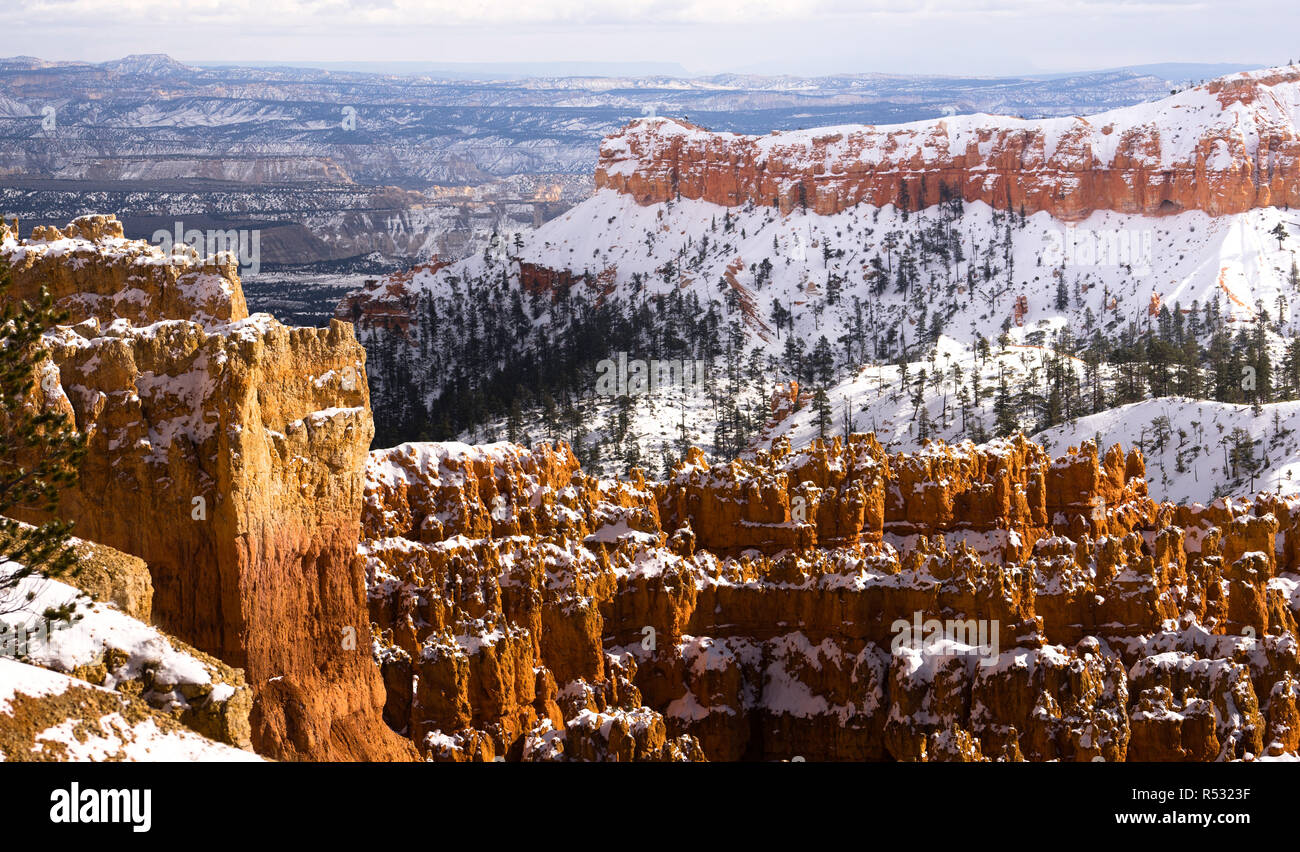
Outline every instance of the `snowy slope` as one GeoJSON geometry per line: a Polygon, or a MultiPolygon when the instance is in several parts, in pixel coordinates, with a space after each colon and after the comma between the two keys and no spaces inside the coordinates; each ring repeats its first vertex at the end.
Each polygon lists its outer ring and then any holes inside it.
{"type": "Polygon", "coordinates": [[[1167,397],[1115,408],[1040,432],[1033,437],[1058,456],[1083,441],[1100,437],[1104,447],[1116,442],[1143,449],[1152,496],[1176,502],[1208,502],[1222,495],[1246,496],[1261,491],[1272,491],[1287,496],[1300,495],[1300,401],[1265,404],[1256,412],[1251,406],[1167,397]],[[1234,468],[1231,459],[1235,428],[1248,432],[1257,469],[1240,463],[1234,468]]]}
{"type": "MultiPolygon", "coordinates": [[[[141,696],[155,709],[170,712],[223,704],[240,691],[248,692],[246,685],[222,682],[220,669],[190,652],[157,629],[132,618],[110,604],[88,601],[77,589],[59,581],[37,576],[23,578],[12,592],[12,601],[0,614],[0,650],[34,665],[72,675],[92,667],[104,666],[103,685],[111,689],[138,685],[141,696]],[[59,621],[50,626],[41,614],[78,602],[74,623],[59,621]]],[[[0,564],[0,576],[7,575],[16,567],[14,562],[0,564]]]]}
{"type": "MultiPolygon", "coordinates": [[[[1042,212],[1028,217],[1025,228],[1013,227],[1010,282],[1000,248],[1005,232],[989,206],[976,202],[953,224],[951,240],[965,249],[965,262],[923,264],[917,272],[926,297],[922,306],[950,314],[943,333],[972,344],[978,334],[992,339],[1012,314],[1015,297],[1026,296],[1028,312],[1011,332],[1013,339],[1069,324],[1080,329],[1086,310],[1108,322],[1146,321],[1153,294],[1162,304],[1188,306],[1216,297],[1237,320],[1252,319],[1260,300],[1275,319],[1278,295],[1294,295],[1287,281],[1295,255],[1267,234],[1281,221],[1293,234],[1300,234],[1300,212],[1269,208],[1218,218],[1194,211],[1159,219],[1101,211],[1078,223],[1065,224],[1042,212]],[[996,248],[995,279],[968,286],[966,278],[996,248]],[[1058,273],[1073,291],[1071,309],[1062,313],[1054,308],[1058,273]]],[[[914,325],[922,313],[890,283],[886,293],[872,296],[869,261],[878,257],[889,271],[921,231],[942,224],[937,208],[905,216],[891,207],[862,206],[831,216],[795,213],[784,217],[769,208],[733,209],[691,200],[642,207],[622,194],[604,191],[531,235],[519,257],[524,262],[594,274],[613,268],[620,288],[630,295],[632,275],[642,275],[651,294],[671,287],[694,288],[722,302],[717,283],[738,259],[737,286],[758,304],[761,316],[749,321],[749,329],[773,351],[778,343],[767,314],[772,299],[793,307],[796,335],[825,335],[833,342],[852,327],[852,294],[861,296],[878,322],[914,325]],[[824,305],[830,275],[842,278],[845,296],[837,306],[824,305]],[[769,280],[759,281],[757,266],[765,257],[774,264],[769,280]],[[680,273],[663,280],[669,260],[680,273]],[[735,224],[724,234],[723,217],[730,213],[735,224]],[[891,252],[885,245],[891,233],[899,242],[891,252]],[[845,256],[825,258],[824,245],[845,256]]],[[[473,275],[482,258],[473,258],[460,273],[473,275]]],[[[1295,306],[1288,305],[1283,326],[1290,329],[1295,306]]],[[[438,288],[436,275],[420,283],[438,288]]]]}
{"type": "Polygon", "coordinates": [[[642,207],[623,194],[603,190],[565,215],[524,236],[524,248],[507,261],[477,255],[436,272],[418,271],[407,287],[445,297],[452,279],[471,279],[508,269],[517,273],[519,261],[572,272],[613,275],[615,295],[639,300],[674,289],[693,291],[744,322],[753,342],[772,355],[780,354],[786,332],[776,332],[770,313],[774,300],[793,312],[793,333],[811,343],[823,334],[834,344],[855,330],[855,295],[870,329],[867,343],[890,360],[915,343],[917,320],[943,316],[943,333],[963,344],[996,337],[1009,320],[1011,342],[1036,343],[1049,332],[1069,326],[1076,333],[1149,322],[1153,295],[1162,305],[1188,307],[1216,298],[1229,318],[1242,323],[1255,317],[1260,303],[1283,332],[1298,328],[1296,292],[1288,281],[1295,258],[1292,247],[1268,235],[1280,223],[1300,238],[1300,212],[1270,208],[1216,218],[1196,211],[1158,219],[1102,211],[1069,226],[1039,212],[1011,230],[1011,266],[1004,261],[1005,217],[982,203],[971,204],[951,226],[950,242],[963,247],[964,260],[945,263],[936,257],[917,264],[918,296],[899,293],[893,280],[877,295],[869,261],[877,257],[888,275],[923,230],[945,226],[937,207],[907,217],[892,208],[861,206],[830,217],[797,213],[784,217],[770,208],[732,209],[692,200],[642,207]],[[1070,291],[1069,309],[1055,309],[1058,275],[1070,291]],[[729,278],[743,305],[729,308],[721,282],[729,278]],[[840,279],[841,296],[833,306],[826,298],[829,277],[840,279]],[[901,340],[887,347],[884,329],[899,328],[901,340]],[[1025,298],[1020,324],[1014,322],[1015,302],[1025,298]],[[768,276],[759,268],[765,258],[773,264],[768,276]],[[983,281],[986,259],[994,275],[983,281]],[[1279,296],[1287,302],[1279,317],[1279,296]],[[728,213],[734,224],[724,230],[728,213]]]}
{"type": "Polygon", "coordinates": [[[261,761],[258,755],[209,740],[183,727],[163,714],[151,713],[137,700],[59,673],[0,657],[0,760],[129,761],[261,761]]]}
{"type": "MultiPolygon", "coordinates": [[[[930,358],[931,347],[917,343],[940,320],[948,366],[973,363],[973,347],[981,338],[1015,347],[1052,345],[1057,334],[1115,336],[1131,324],[1142,330],[1153,321],[1152,304],[1189,309],[1215,299],[1229,324],[1244,327],[1262,310],[1268,312],[1273,348],[1300,326],[1292,275],[1296,236],[1280,245],[1270,233],[1280,222],[1292,235],[1300,235],[1300,213],[1272,208],[1217,218],[1196,211],[1158,219],[1102,211],[1069,226],[1041,213],[1027,217],[1023,228],[982,203],[969,204],[956,219],[938,207],[909,215],[863,205],[833,216],[796,213],[784,217],[770,208],[724,208],[695,200],[642,207],[623,194],[605,191],[524,238],[524,247],[507,258],[477,255],[436,273],[418,272],[408,286],[438,299],[449,296],[451,283],[518,273],[520,262],[605,277],[614,295],[633,305],[675,289],[694,293],[745,328],[747,343],[767,360],[769,379],[781,381],[786,338],[793,334],[809,349],[824,335],[841,359],[870,365],[857,376],[841,374],[828,393],[839,414],[843,396],[867,404],[873,386],[898,388],[896,362],[908,359],[914,377],[930,358]],[[920,233],[945,234],[948,246],[961,246],[962,258],[921,254],[920,233]],[[907,293],[897,291],[897,271],[909,253],[916,263],[907,293]],[[789,326],[777,330],[772,306],[790,311],[789,326]],[[1069,306],[1058,311],[1059,283],[1064,282],[1069,306]],[[840,295],[832,305],[827,293],[834,278],[840,295]]],[[[709,448],[714,410],[706,401],[671,392],[634,399],[633,430],[649,440],[649,453],[681,437],[683,410],[689,440],[709,448]]],[[[907,429],[901,420],[914,407],[891,397],[871,403],[855,417],[856,428],[907,429]]],[[[471,440],[499,439],[505,432],[491,427],[462,437],[471,440]]],[[[612,418],[608,404],[595,403],[589,419],[598,423],[612,418]]],[[[764,406],[770,386],[747,395],[742,405],[764,406]]],[[[944,402],[931,399],[931,419],[938,419],[944,402]]],[[[659,354],[647,350],[628,357],[653,358],[659,354]]]]}
{"type": "MultiPolygon", "coordinates": [[[[984,360],[945,336],[934,349],[934,358],[907,363],[906,368],[895,364],[863,366],[826,390],[832,416],[826,437],[852,432],[873,432],[885,448],[894,451],[917,451],[928,437],[954,443],[967,438],[978,438],[992,434],[995,424],[994,402],[1002,379],[1010,390],[1046,393],[1047,360],[1055,354],[1044,347],[1015,345],[993,350],[984,360]],[[977,402],[972,389],[978,383],[981,394],[977,402]],[[963,393],[967,401],[963,417],[963,393]],[[928,432],[921,424],[928,421],[928,432]]],[[[767,429],[761,437],[766,441],[784,434],[795,448],[805,446],[821,436],[816,412],[804,389],[801,407],[767,429]]],[[[1061,357],[1065,367],[1082,376],[1083,368],[1077,358],[1061,357]]],[[[1032,420],[1017,424],[1026,431],[1032,431],[1032,420]]]]}
{"type": "MultiPolygon", "coordinates": [[[[876,429],[885,442],[905,450],[926,436],[960,440],[992,430],[991,395],[976,392],[1006,380],[1016,393],[1045,390],[1047,349],[1074,351],[1097,335],[1113,343],[1126,333],[1150,330],[1170,315],[1211,315],[1230,332],[1261,327],[1275,364],[1287,338],[1298,332],[1300,211],[1271,206],[1218,217],[1196,210],[1155,217],[1101,210],[1073,223],[1039,212],[1027,216],[976,202],[947,201],[916,212],[862,203],[829,216],[750,203],[732,208],[689,198],[642,205],[625,193],[606,189],[542,227],[444,268],[383,279],[366,290],[375,303],[391,302],[398,313],[427,302],[439,318],[467,291],[524,294],[534,339],[550,337],[563,317],[548,297],[571,279],[574,292],[590,301],[635,307],[662,304],[670,294],[698,298],[702,310],[719,314],[719,330],[740,326],[746,380],[725,390],[749,419],[762,421],[773,384],[797,377],[796,367],[823,339],[834,355],[834,375],[818,377],[834,410],[835,428],[876,429]],[[965,417],[953,419],[958,395],[977,373],[965,417]],[[922,407],[933,426],[919,427],[922,407]],[[992,356],[976,356],[986,343],[992,356]]],[[[790,159],[805,142],[831,170],[870,167],[887,147],[892,162],[927,161],[946,151],[981,149],[990,126],[1008,130],[1031,125],[1045,133],[1043,146],[1025,155],[1047,162],[1066,138],[1086,134],[1100,168],[1128,132],[1149,134],[1148,167],[1185,161],[1199,140],[1227,133],[1238,159],[1300,120],[1300,85],[1272,83],[1277,69],[1234,76],[1158,101],[1091,116],[1029,122],[980,114],[894,127],[828,128],[749,139],[769,155],[790,159]],[[833,140],[834,135],[861,131],[893,139],[883,148],[833,140]]],[[[725,366],[720,357],[709,370],[713,398],[670,390],[635,397],[622,412],[607,398],[585,395],[578,403],[594,442],[609,434],[617,416],[642,444],[642,455],[654,456],[687,442],[714,449],[725,366]]],[[[429,407],[445,404],[456,353],[443,329],[422,329],[418,320],[397,344],[408,346],[416,397],[429,407]],[[432,354],[434,366],[424,370],[417,353],[432,354]]],[[[798,444],[820,432],[807,409],[780,428],[798,444]]],[[[504,415],[460,434],[467,441],[505,438],[504,415]]],[[[385,399],[410,389],[385,389],[378,370],[370,370],[379,421],[385,399]]],[[[559,436],[528,411],[523,432],[531,440],[559,436]]],[[[391,330],[361,323],[360,337],[373,353],[391,330]]],[[[486,355],[500,370],[518,359],[519,351],[499,344],[486,355]]],[[[628,359],[672,358],[649,345],[628,359]]],[[[672,133],[704,133],[683,125],[651,121],[672,133]]],[[[632,151],[623,160],[604,158],[608,168],[631,167],[632,151]]],[[[1031,432],[1044,424],[1026,416],[1018,426],[1031,432]]],[[[618,472],[616,459],[605,458],[603,472],[618,472]]]]}

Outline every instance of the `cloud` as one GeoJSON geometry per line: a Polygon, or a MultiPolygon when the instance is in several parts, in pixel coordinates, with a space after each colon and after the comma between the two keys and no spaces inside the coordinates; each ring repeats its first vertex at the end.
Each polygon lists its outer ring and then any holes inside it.
{"type": "Polygon", "coordinates": [[[905,17],[916,19],[1083,12],[1116,15],[1142,14],[1163,10],[1185,10],[1205,4],[1198,0],[1065,0],[1049,3],[1032,0],[765,0],[619,0],[613,3],[581,0],[300,0],[39,0],[12,5],[2,15],[35,20],[48,13],[91,19],[148,22],[186,18],[208,20],[241,18],[250,28],[288,22],[308,28],[322,21],[475,27],[512,26],[720,24],[749,24],[766,21],[795,21],[905,17]]]}
{"type": "Polygon", "coordinates": [[[1168,61],[1230,61],[1280,63],[1289,59],[1300,32],[1300,19],[1283,0],[751,0],[255,0],[25,0],[20,4],[0,4],[0,54],[100,61],[131,53],[166,52],[183,61],[330,60],[387,60],[459,62],[568,61],[671,61],[702,72],[785,63],[795,72],[812,67],[840,70],[989,74],[1102,67],[1168,61]]]}

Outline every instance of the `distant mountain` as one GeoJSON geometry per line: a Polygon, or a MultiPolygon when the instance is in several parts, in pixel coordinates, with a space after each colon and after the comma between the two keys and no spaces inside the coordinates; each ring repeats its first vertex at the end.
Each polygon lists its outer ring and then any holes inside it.
{"type": "Polygon", "coordinates": [[[515,80],[533,77],[639,77],[654,76],[683,78],[690,76],[684,67],[677,63],[657,62],[580,62],[482,63],[462,62],[448,63],[409,61],[258,61],[253,63],[216,60],[193,63],[198,67],[218,69],[233,67],[291,68],[408,76],[427,76],[458,80],[515,80]]]}
{"type": "Polygon", "coordinates": [[[0,61],[0,159],[4,173],[77,180],[130,178],[160,169],[159,160],[217,161],[194,176],[260,175],[259,158],[299,158],[310,164],[296,180],[317,180],[326,161],[337,166],[337,174],[360,183],[422,188],[434,184],[475,184],[517,174],[590,174],[598,141],[632,119],[648,115],[675,116],[712,129],[749,133],[846,123],[888,124],[978,111],[1032,117],[1081,114],[1143,102],[1168,93],[1166,81],[1125,72],[1055,79],[923,77],[860,75],[814,78],[733,75],[686,79],[671,65],[563,63],[456,66],[436,63],[402,64],[403,75],[365,71],[357,63],[326,63],[319,69],[267,62],[264,67],[187,65],[160,54],[131,56],[105,63],[51,63],[25,56],[0,61]]]}
{"type": "Polygon", "coordinates": [[[1265,63],[1242,64],[1238,63],[1207,63],[1171,62],[1134,65],[1103,69],[1092,72],[1063,72],[1029,75],[1036,78],[1052,80],[1080,76],[1087,73],[1102,74],[1110,74],[1124,72],[1147,76],[1155,76],[1172,82],[1197,81],[1204,81],[1239,72],[1265,67],[1265,63]]]}
{"type": "Polygon", "coordinates": [[[186,76],[196,71],[196,68],[180,63],[165,54],[137,54],[127,56],[121,59],[103,63],[99,67],[119,73],[167,78],[171,77],[186,76]]]}

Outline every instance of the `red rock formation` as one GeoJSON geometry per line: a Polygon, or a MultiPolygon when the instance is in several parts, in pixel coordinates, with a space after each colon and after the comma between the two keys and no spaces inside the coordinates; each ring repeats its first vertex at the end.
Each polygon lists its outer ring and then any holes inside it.
{"type": "Polygon", "coordinates": [[[614,588],[610,547],[624,563],[635,540],[661,545],[655,502],[642,481],[628,484],[600,483],[582,474],[567,447],[530,452],[505,444],[473,449],[464,445],[411,444],[373,453],[367,469],[364,552],[369,580],[372,618],[382,632],[384,677],[390,684],[387,715],[433,759],[552,758],[559,755],[677,759],[695,748],[691,742],[666,741],[663,718],[643,708],[631,681],[636,667],[606,654],[601,641],[601,619],[591,596],[608,597],[614,588]],[[582,744],[564,733],[574,724],[582,744]]]}
{"type": "Polygon", "coordinates": [[[287,329],[265,313],[248,318],[235,270],[177,255],[169,258],[147,243],[123,240],[121,226],[110,217],[86,217],[64,230],[43,229],[22,243],[0,228],[1,257],[14,269],[10,299],[30,298],[45,284],[76,322],[45,335],[51,364],[30,396],[31,403],[69,412],[89,440],[89,453],[76,486],[66,491],[58,512],[76,522],[78,535],[144,558],[153,577],[153,617],[163,629],[244,670],[255,695],[251,737],[257,751],[280,759],[397,759],[414,754],[380,719],[385,690],[371,657],[361,567],[355,555],[362,498],[361,468],[372,433],[362,349],[346,324],[335,322],[327,329],[287,329]]]}
{"type": "Polygon", "coordinates": [[[416,304],[408,285],[417,274],[434,273],[451,264],[436,259],[426,264],[417,264],[409,269],[386,276],[382,279],[368,280],[364,288],[347,294],[336,307],[334,317],[360,327],[407,331],[411,322],[418,320],[414,315],[416,304]]]}
{"type": "Polygon", "coordinates": [[[557,270],[536,264],[520,261],[519,266],[519,277],[520,287],[528,293],[537,293],[551,295],[563,289],[570,287],[576,280],[574,275],[569,270],[557,270]]]}
{"type": "Polygon", "coordinates": [[[1297,735],[1294,576],[1298,508],[1275,498],[1188,508],[1157,504],[1147,496],[1141,454],[1085,447],[1057,460],[1022,439],[888,456],[870,435],[794,452],[783,442],[748,459],[712,464],[694,451],[666,483],[602,483],[582,475],[568,448],[418,444],[372,453],[367,472],[364,554],[394,721],[435,760],[509,759],[1210,760],[1296,752],[1297,735]],[[957,631],[946,643],[924,649],[900,642],[915,624],[932,620],[957,631]]]}
{"type": "Polygon", "coordinates": [[[1078,220],[1097,210],[1160,215],[1195,209],[1217,216],[1263,206],[1300,205],[1300,139],[1294,118],[1300,97],[1300,70],[1294,67],[1232,75],[1163,100],[1084,118],[1025,120],[989,115],[959,116],[895,126],[834,127],[759,137],[707,132],[693,125],[664,118],[638,119],[602,143],[595,185],[629,194],[643,205],[683,197],[732,206],[750,203],[831,214],[861,203],[918,209],[955,196],[1030,213],[1046,210],[1061,220],[1078,220]]]}

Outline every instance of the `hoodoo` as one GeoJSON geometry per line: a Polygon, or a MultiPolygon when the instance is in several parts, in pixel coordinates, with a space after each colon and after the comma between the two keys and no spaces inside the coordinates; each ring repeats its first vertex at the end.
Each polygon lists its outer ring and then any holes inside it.
{"type": "Polygon", "coordinates": [[[383,687],[371,654],[357,541],[360,529],[362,464],[373,432],[362,351],[347,324],[334,322],[328,329],[287,328],[265,313],[248,316],[235,268],[123,238],[122,226],[110,216],[81,217],[66,229],[40,228],[21,242],[7,226],[0,228],[0,246],[14,278],[6,299],[31,299],[44,284],[71,320],[45,336],[50,361],[29,403],[70,413],[90,444],[78,484],[64,494],[59,511],[83,537],[141,557],[153,575],[153,618],[163,629],[245,671],[255,696],[251,740],[259,753],[281,759],[398,759],[412,752],[382,721],[383,687]]]}
{"type": "Polygon", "coordinates": [[[1227,501],[1188,509],[1149,498],[1141,453],[1085,446],[1057,459],[1022,439],[890,455],[862,434],[795,452],[783,441],[747,460],[711,464],[696,451],[664,483],[599,481],[583,474],[567,446],[411,444],[372,453],[367,470],[363,552],[390,700],[385,712],[432,760],[521,759],[1094,760],[1209,760],[1297,752],[1294,578],[1300,546],[1300,509],[1293,500],[1227,501]],[[945,639],[923,646],[898,625],[943,624],[945,639]]]}

